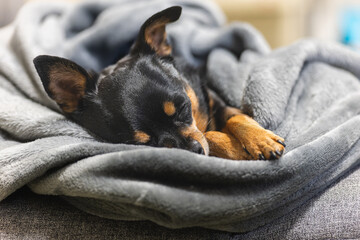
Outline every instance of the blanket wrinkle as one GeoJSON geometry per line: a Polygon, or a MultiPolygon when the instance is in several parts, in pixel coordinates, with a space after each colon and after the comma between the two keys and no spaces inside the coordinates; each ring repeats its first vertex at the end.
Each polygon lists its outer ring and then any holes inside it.
{"type": "Polygon", "coordinates": [[[339,179],[358,168],[360,160],[360,81],[359,54],[338,44],[305,39],[272,51],[263,36],[251,26],[245,23],[233,23],[225,26],[225,17],[212,1],[168,0],[108,0],[103,2],[87,1],[78,4],[45,2],[29,3],[21,10],[13,23],[0,31],[0,201],[27,184],[35,193],[61,196],[78,208],[89,213],[106,218],[124,220],[149,220],[168,228],[201,227],[232,232],[247,232],[267,224],[287,214],[322,192],[339,179]],[[204,66],[211,86],[229,105],[237,107],[254,117],[260,124],[286,139],[287,148],[283,157],[275,161],[232,161],[214,157],[202,156],[180,149],[167,149],[99,142],[83,128],[65,118],[56,105],[46,94],[32,62],[33,58],[41,54],[55,55],[68,58],[89,69],[98,71],[127,54],[140,26],[146,18],[156,12],[173,5],[183,6],[183,15],[179,21],[166,27],[175,54],[182,57],[194,67],[204,66]]]}

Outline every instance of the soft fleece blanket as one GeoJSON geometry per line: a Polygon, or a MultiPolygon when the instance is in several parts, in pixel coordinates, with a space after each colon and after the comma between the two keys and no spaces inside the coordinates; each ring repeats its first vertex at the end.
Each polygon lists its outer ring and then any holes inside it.
{"type": "Polygon", "coordinates": [[[287,213],[324,190],[336,180],[359,165],[360,159],[360,56],[342,46],[305,40],[272,52],[262,36],[248,24],[236,23],[226,26],[224,17],[217,7],[208,1],[169,0],[139,1],[118,0],[98,3],[88,2],[77,5],[69,4],[39,3],[28,5],[22,9],[14,23],[0,31],[0,201],[26,184],[36,193],[62,196],[82,210],[105,218],[131,220],[150,220],[165,227],[176,228],[195,226],[235,232],[249,231],[267,223],[287,213]],[[172,5],[183,5],[183,14],[180,21],[168,27],[168,33],[176,54],[181,55],[193,66],[205,65],[210,79],[210,85],[231,105],[242,108],[260,123],[286,139],[287,152],[281,159],[274,161],[234,161],[198,155],[183,150],[155,148],[98,142],[79,126],[64,117],[53,102],[45,93],[32,63],[33,58],[39,54],[57,55],[69,58],[89,69],[99,70],[126,54],[142,22],[152,14],[172,5]]]}

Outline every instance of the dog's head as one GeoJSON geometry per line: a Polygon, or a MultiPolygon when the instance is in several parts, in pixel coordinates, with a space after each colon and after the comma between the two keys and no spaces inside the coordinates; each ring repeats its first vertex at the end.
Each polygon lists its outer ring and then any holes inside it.
{"type": "Polygon", "coordinates": [[[175,67],[171,55],[172,49],[167,40],[165,28],[166,24],[175,21],[180,17],[181,7],[171,7],[152,16],[141,27],[138,37],[128,55],[121,59],[117,63],[106,68],[99,74],[90,73],[72,61],[62,58],[42,55],[35,58],[34,63],[47,94],[59,105],[65,115],[84,127],[97,136],[106,141],[117,143],[143,144],[153,146],[186,149],[197,153],[208,154],[208,146],[203,134],[207,127],[199,127],[195,120],[199,117],[199,103],[195,93],[181,73],[175,67]]]}

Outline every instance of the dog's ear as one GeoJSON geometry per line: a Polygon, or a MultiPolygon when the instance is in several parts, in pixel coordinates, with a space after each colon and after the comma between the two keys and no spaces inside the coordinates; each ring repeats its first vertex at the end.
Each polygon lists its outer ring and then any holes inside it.
{"type": "Polygon", "coordinates": [[[167,24],[178,20],[181,14],[182,8],[178,6],[174,6],[157,13],[151,17],[143,24],[141,28],[137,39],[131,51],[132,54],[141,53],[154,52],[161,56],[166,56],[171,55],[172,49],[167,40],[165,28],[167,24]]]}
{"type": "Polygon", "coordinates": [[[78,109],[81,100],[87,91],[95,88],[95,77],[88,73],[87,71],[77,64],[67,59],[45,55],[40,55],[33,60],[35,67],[40,77],[46,92],[60,107],[65,113],[72,113],[78,109]]]}

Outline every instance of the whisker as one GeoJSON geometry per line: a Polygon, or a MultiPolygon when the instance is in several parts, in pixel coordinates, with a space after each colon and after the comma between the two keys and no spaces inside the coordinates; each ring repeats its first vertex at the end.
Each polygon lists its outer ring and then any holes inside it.
{"type": "Polygon", "coordinates": [[[211,124],[213,120],[214,119],[210,118],[207,123],[206,127],[208,128],[210,124],[210,122],[211,124]]]}

